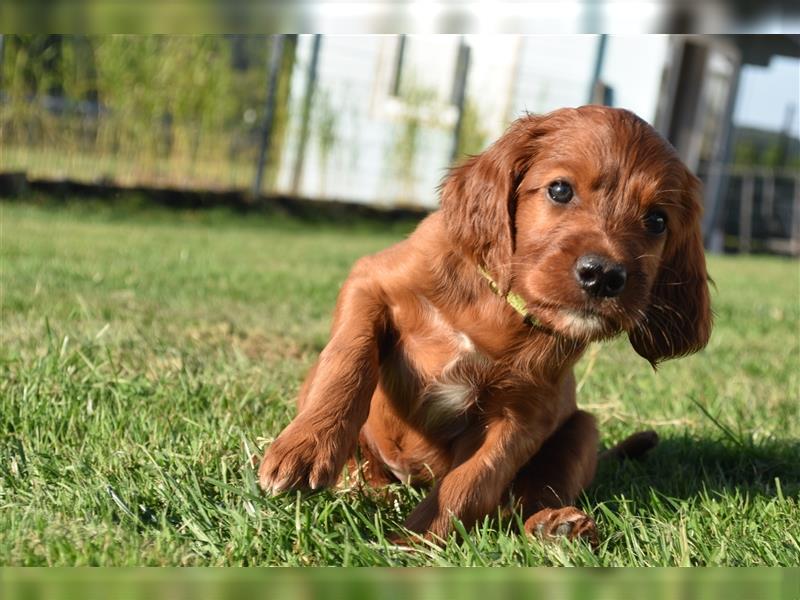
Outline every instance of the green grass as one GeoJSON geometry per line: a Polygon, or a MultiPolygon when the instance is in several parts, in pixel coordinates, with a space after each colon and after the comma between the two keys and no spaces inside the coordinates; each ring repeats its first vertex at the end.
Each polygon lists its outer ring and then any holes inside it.
{"type": "Polygon", "coordinates": [[[443,547],[394,548],[387,540],[417,500],[418,492],[397,486],[397,503],[349,490],[266,498],[257,492],[252,458],[293,416],[293,398],[304,373],[325,342],[335,295],[353,260],[399,240],[408,227],[310,225],[279,218],[237,216],[220,211],[115,210],[91,202],[60,207],[2,203],[0,207],[2,278],[0,349],[0,564],[42,565],[796,565],[800,559],[800,425],[799,380],[800,273],[797,262],[773,258],[711,257],[717,325],[706,352],[663,365],[656,374],[622,339],[592,349],[577,367],[581,405],[598,416],[604,446],[645,427],[656,428],[663,441],[644,461],[604,466],[580,505],[597,519],[603,541],[596,554],[582,544],[543,544],[521,535],[519,519],[486,520],[461,543],[453,538],[443,547]]]}

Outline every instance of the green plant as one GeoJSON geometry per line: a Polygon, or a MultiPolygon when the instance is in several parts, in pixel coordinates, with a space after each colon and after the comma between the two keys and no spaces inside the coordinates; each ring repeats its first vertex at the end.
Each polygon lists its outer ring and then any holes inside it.
{"type": "Polygon", "coordinates": [[[404,77],[400,98],[402,104],[400,110],[402,111],[396,127],[391,153],[396,173],[403,185],[401,200],[406,201],[413,200],[416,165],[416,159],[422,134],[426,127],[439,127],[438,121],[429,109],[435,104],[437,95],[434,89],[417,84],[412,73],[404,77]]]}
{"type": "Polygon", "coordinates": [[[481,114],[479,106],[473,100],[467,99],[464,104],[459,138],[459,143],[456,154],[459,157],[478,154],[485,148],[488,140],[489,134],[483,125],[484,119],[481,114]]]}
{"type": "Polygon", "coordinates": [[[315,92],[313,109],[314,121],[313,131],[317,142],[320,174],[320,195],[324,197],[326,193],[327,172],[330,166],[330,160],[339,138],[339,113],[334,107],[331,101],[331,93],[325,89],[319,89],[315,92]]]}

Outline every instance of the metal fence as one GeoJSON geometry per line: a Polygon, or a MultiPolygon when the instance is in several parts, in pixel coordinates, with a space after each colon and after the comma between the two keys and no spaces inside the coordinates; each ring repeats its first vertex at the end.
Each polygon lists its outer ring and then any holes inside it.
{"type": "Polygon", "coordinates": [[[724,251],[741,253],[760,252],[800,255],[800,170],[733,165],[721,166],[726,185],[721,210],[714,225],[723,236],[722,244],[724,251]]]}
{"type": "Polygon", "coordinates": [[[293,49],[292,36],[287,36],[277,65],[272,59],[274,52],[269,36],[5,36],[0,49],[0,171],[24,171],[33,179],[69,179],[84,182],[111,182],[128,185],[205,189],[252,189],[262,159],[266,158],[265,188],[269,185],[281,149],[277,143],[270,153],[263,153],[264,123],[268,121],[278,141],[285,123],[293,49]],[[273,90],[275,113],[267,119],[269,89],[273,90]],[[270,64],[278,72],[269,80],[270,64]]]}

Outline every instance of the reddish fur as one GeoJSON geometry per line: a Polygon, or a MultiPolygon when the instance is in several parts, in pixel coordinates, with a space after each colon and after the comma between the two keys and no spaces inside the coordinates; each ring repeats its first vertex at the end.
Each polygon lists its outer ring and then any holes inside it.
{"type": "Polygon", "coordinates": [[[409,516],[406,525],[417,532],[442,536],[449,532],[452,515],[469,525],[495,511],[510,491],[517,497],[526,517],[543,509],[569,506],[594,475],[597,458],[597,433],[593,417],[577,410],[572,369],[589,342],[627,332],[636,351],[653,363],[701,349],[708,339],[711,323],[706,273],[699,228],[699,183],[680,161],[672,148],[648,125],[627,111],[592,106],[521,118],[489,149],[452,170],[442,188],[441,210],[428,217],[406,241],[357,262],[339,295],[330,340],[301,389],[298,415],[265,453],[259,479],[266,490],[332,486],[359,443],[370,464],[365,475],[377,484],[395,479],[395,474],[410,482],[433,483],[432,491],[409,516]],[[625,265],[629,280],[621,296],[599,301],[585,297],[571,272],[576,260],[587,252],[604,255],[625,265]],[[432,414],[439,391],[435,382],[464,382],[470,392],[459,414],[432,414]],[[477,269],[484,265],[502,290],[514,289],[542,325],[533,328],[487,284],[477,269]],[[577,196],[570,205],[556,205],[544,195],[549,182],[569,178],[577,196]],[[668,215],[668,233],[656,237],[644,230],[643,217],[656,204],[668,215]],[[586,331],[563,311],[591,310],[601,325],[586,331]]]}

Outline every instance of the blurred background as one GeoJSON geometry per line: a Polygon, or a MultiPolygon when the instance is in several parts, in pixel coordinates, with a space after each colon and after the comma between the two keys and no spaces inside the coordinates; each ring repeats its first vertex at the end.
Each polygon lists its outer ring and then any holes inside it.
{"type": "Polygon", "coordinates": [[[656,126],[706,184],[704,235],[709,250],[800,255],[800,35],[570,35],[548,36],[492,35],[237,35],[209,36],[0,35],[0,195],[17,195],[54,181],[137,189],[232,192],[250,203],[276,196],[427,210],[437,207],[436,187],[449,166],[466,155],[479,152],[521,114],[595,102],[628,108],[656,126]]]}

